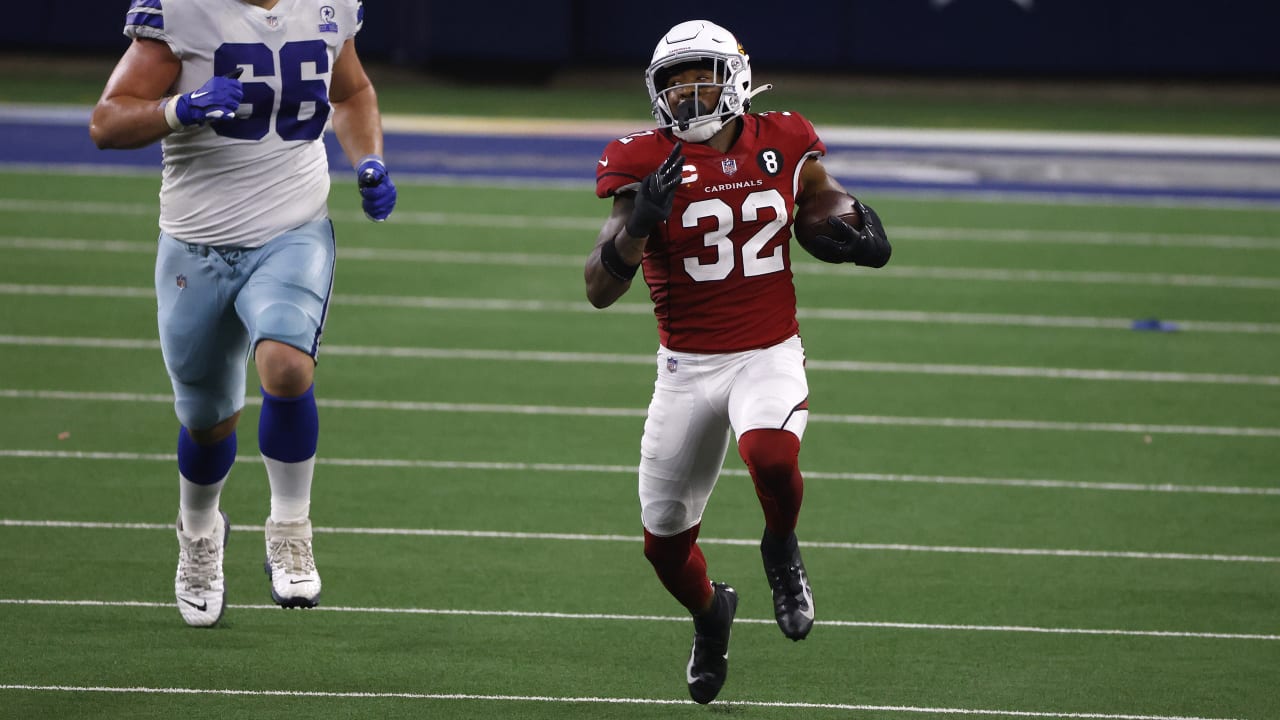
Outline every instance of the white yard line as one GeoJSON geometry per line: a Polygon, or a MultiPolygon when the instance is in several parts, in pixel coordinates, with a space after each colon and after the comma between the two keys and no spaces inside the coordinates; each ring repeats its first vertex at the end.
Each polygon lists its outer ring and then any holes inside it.
{"type": "MultiPolygon", "coordinates": [[[[797,311],[797,318],[843,321],[859,321],[963,325],[1131,330],[1134,320],[1123,318],[911,311],[897,310],[862,310],[839,308],[802,308],[797,311]]],[[[486,312],[517,312],[595,314],[602,312],[585,301],[557,301],[415,296],[360,295],[339,293],[335,298],[335,305],[438,310],[462,310],[486,312]]],[[[154,289],[136,287],[0,283],[0,295],[109,298],[154,300],[154,289]]],[[[1169,319],[1181,332],[1202,332],[1280,335],[1280,323],[1193,321],[1169,319]]],[[[625,302],[609,307],[607,313],[652,315],[652,306],[646,303],[625,302]]]]}
{"type": "MultiPolygon", "coordinates": [[[[1170,247],[1257,250],[1280,250],[1280,236],[1260,236],[1052,230],[895,225],[892,229],[894,238],[954,242],[991,242],[1007,244],[1050,244],[1096,246],[1170,247]]],[[[398,210],[393,217],[393,224],[434,226],[539,229],[579,231],[595,234],[603,223],[604,217],[543,216],[415,211],[398,210]]],[[[15,198],[0,198],[0,212],[15,212],[118,216],[158,216],[158,204],[61,201],[15,198]]],[[[78,239],[9,238],[12,247],[42,243],[67,243],[73,246],[86,241],[78,239]]],[[[145,246],[148,252],[154,252],[154,244],[135,241],[106,241],[114,244],[114,252],[132,252],[131,245],[145,246]]],[[[334,211],[334,219],[349,222],[363,220],[361,213],[334,211]]]]}
{"type": "MultiPolygon", "coordinates": [[[[832,361],[808,360],[806,370],[869,373],[885,373],[1012,378],[1062,379],[1100,381],[1280,386],[1280,376],[1212,373],[1192,373],[1093,369],[855,361],[832,361]]],[[[538,351],[507,349],[496,350],[389,346],[350,346],[325,344],[322,351],[327,356],[491,361],[498,362],[589,364],[652,365],[655,361],[654,355],[538,351]]],[[[160,350],[159,340],[112,338],[0,335],[0,344],[9,346],[138,350],[160,350]]]]}
{"type": "MultiPolygon", "coordinates": [[[[939,546],[893,543],[826,542],[809,540],[800,542],[803,547],[862,552],[893,552],[1044,557],[1223,563],[1280,564],[1280,557],[1273,556],[1094,550],[1076,549],[939,546]]],[[[465,538],[470,539],[643,543],[642,536],[574,533],[548,533],[417,528],[344,528],[315,526],[313,531],[319,534],[465,538]]],[[[0,527],[48,528],[102,530],[152,530],[173,531],[172,524],[42,520],[0,518],[0,527]]],[[[760,539],[700,538],[702,544],[759,548],[760,539]]],[[[261,525],[231,525],[232,530],[247,532],[261,532],[261,525]]]]}
{"type": "MultiPolygon", "coordinates": [[[[1280,487],[1189,485],[1072,481],[1045,479],[999,478],[880,473],[828,472],[805,469],[805,480],[1005,487],[1037,489],[1121,492],[1258,496],[1280,496],[1280,487]]],[[[576,463],[543,463],[375,458],[332,458],[320,456],[315,461],[322,466],[395,469],[461,470],[530,473],[564,473],[637,475],[638,467],[634,465],[609,465],[576,463]]],[[[176,455],[171,453],[142,453],[38,450],[34,449],[0,449],[0,458],[58,460],[77,460],[176,463],[176,455]]],[[[737,468],[724,468],[720,473],[725,476],[749,477],[748,471],[737,468]]],[[[261,455],[237,456],[237,463],[261,463],[261,455]]]]}
{"type": "MultiPolygon", "coordinates": [[[[1280,641],[1280,635],[1271,634],[1081,628],[1009,625],[993,625],[830,620],[825,618],[815,622],[822,627],[963,632],[990,632],[1071,635],[1260,641],[1280,641]]],[[[313,610],[321,612],[368,614],[489,617],[580,620],[585,621],[664,622],[688,623],[688,616],[642,615],[603,613],[578,613],[507,610],[485,610],[418,608],[350,607],[321,605],[313,610]]],[[[145,608],[171,610],[174,602],[35,599],[31,598],[0,598],[0,605],[21,606],[145,608]]],[[[270,604],[229,604],[230,609],[278,611],[280,607],[270,604]]],[[[774,618],[763,619],[739,617],[734,618],[735,624],[775,625],[774,618]]]]}
{"type": "Polygon", "coordinates": [[[1096,246],[1166,247],[1267,250],[1280,250],[1280,237],[1270,237],[1226,235],[1192,235],[1122,232],[976,228],[903,226],[893,228],[895,238],[929,241],[1001,243],[1012,244],[1048,244],[1096,246]]]}
{"type": "MultiPolygon", "coordinates": [[[[1235,437],[1280,438],[1280,428],[1093,422],[1041,421],[1037,420],[861,415],[810,414],[809,422],[857,425],[1074,432],[1187,435],[1235,437]]],[[[414,412],[465,413],[541,416],[643,418],[646,411],[642,408],[611,408],[607,407],[396,401],[327,398],[318,400],[319,407],[414,412]]],[[[102,402],[173,403],[172,395],[155,393],[93,392],[13,389],[0,389],[0,399],[31,399],[82,402],[102,402]]],[[[250,396],[245,400],[248,405],[259,405],[262,399],[250,396]]]]}
{"type": "MultiPolygon", "coordinates": [[[[873,277],[909,279],[965,280],[969,281],[1139,286],[1196,287],[1266,290],[1280,290],[1280,279],[1254,276],[1198,275],[1189,274],[984,268],[926,267],[895,265],[878,270],[873,277]]],[[[339,259],[387,262],[528,267],[581,267],[585,256],[564,254],[380,248],[344,248],[339,249],[339,259]]],[[[155,243],[123,241],[97,241],[85,239],[55,239],[0,237],[0,249],[23,249],[56,252],[111,252],[154,255],[155,243]]],[[[805,262],[793,265],[792,271],[800,275],[847,275],[853,272],[850,268],[805,262]]]]}
{"type": "MultiPolygon", "coordinates": [[[[692,700],[628,697],[499,695],[448,693],[396,692],[362,692],[181,688],[0,684],[0,690],[37,692],[223,696],[232,697],[278,697],[348,699],[401,699],[435,701],[485,701],[489,702],[659,706],[682,705],[695,706],[692,700]]],[[[1229,718],[1211,718],[1196,716],[1039,711],[825,703],[718,700],[716,706],[821,710],[907,713],[914,716],[927,715],[1004,717],[1061,718],[1095,720],[1234,720],[1229,718]]]]}

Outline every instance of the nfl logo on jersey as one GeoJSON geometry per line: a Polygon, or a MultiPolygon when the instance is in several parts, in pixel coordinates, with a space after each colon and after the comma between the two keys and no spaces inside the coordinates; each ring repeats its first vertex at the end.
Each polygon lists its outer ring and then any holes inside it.
{"type": "Polygon", "coordinates": [[[735,159],[731,158],[722,159],[721,167],[724,175],[729,176],[736,174],[738,167],[735,159]]]}

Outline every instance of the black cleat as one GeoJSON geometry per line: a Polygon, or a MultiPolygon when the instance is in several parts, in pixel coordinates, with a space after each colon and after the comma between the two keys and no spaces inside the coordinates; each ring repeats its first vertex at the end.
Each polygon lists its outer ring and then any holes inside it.
{"type": "Polygon", "coordinates": [[[732,624],[738,602],[738,595],[732,587],[723,583],[712,583],[714,594],[711,608],[704,614],[694,617],[695,633],[687,670],[687,678],[690,696],[696,703],[707,704],[714,700],[726,681],[728,666],[728,648],[732,624]]]}
{"type": "Polygon", "coordinates": [[[765,573],[772,589],[776,621],[783,634],[794,641],[802,640],[809,634],[814,621],[814,605],[812,593],[794,532],[781,542],[773,538],[766,532],[761,542],[761,551],[765,573]]]}

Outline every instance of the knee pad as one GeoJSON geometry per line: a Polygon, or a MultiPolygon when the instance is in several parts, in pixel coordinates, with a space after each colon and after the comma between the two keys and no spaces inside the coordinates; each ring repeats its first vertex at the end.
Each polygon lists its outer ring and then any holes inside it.
{"type": "Polygon", "coordinates": [[[256,336],[255,341],[269,339],[295,346],[299,337],[312,335],[313,320],[304,310],[293,304],[278,302],[263,307],[254,320],[254,325],[256,336]]]}
{"type": "Polygon", "coordinates": [[[242,374],[238,379],[233,378],[226,386],[209,387],[173,382],[175,396],[174,411],[181,424],[188,428],[203,430],[213,427],[241,410],[244,402],[244,382],[242,374]]]}
{"type": "Polygon", "coordinates": [[[203,398],[197,399],[182,398],[176,401],[174,406],[175,414],[182,425],[199,429],[211,428],[224,418],[222,409],[215,403],[205,402],[203,398]]]}
{"type": "Polygon", "coordinates": [[[687,529],[693,519],[689,517],[689,508],[685,503],[674,501],[657,501],[642,507],[641,517],[643,527],[662,536],[673,535],[687,529]]]}

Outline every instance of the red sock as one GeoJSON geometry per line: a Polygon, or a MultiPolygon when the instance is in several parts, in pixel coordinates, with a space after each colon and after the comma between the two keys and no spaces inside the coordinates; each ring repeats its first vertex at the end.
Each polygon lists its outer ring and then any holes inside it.
{"type": "Polygon", "coordinates": [[[690,529],[670,537],[655,536],[646,529],[644,533],[645,542],[644,551],[646,557],[653,566],[662,584],[678,602],[694,613],[700,612],[709,606],[714,593],[706,572],[705,557],[695,542],[701,525],[696,525],[690,529]]]}
{"type": "Polygon", "coordinates": [[[747,465],[765,516],[766,529],[775,537],[785,538],[795,530],[803,497],[803,481],[798,465],[800,439],[788,430],[758,429],[749,431],[741,436],[738,443],[739,454],[747,465]]]}

